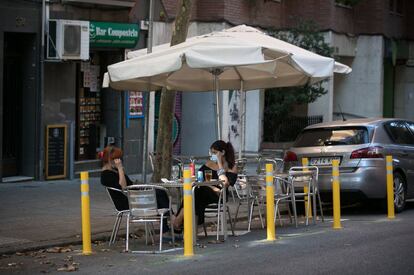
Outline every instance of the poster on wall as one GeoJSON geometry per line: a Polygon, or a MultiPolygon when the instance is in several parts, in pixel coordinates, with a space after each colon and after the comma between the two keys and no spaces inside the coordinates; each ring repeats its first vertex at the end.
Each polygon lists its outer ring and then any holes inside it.
{"type": "Polygon", "coordinates": [[[229,112],[228,133],[227,140],[229,140],[232,144],[235,150],[238,151],[240,145],[241,123],[241,122],[240,99],[241,95],[239,91],[230,91],[229,93],[228,108],[229,112]]]}
{"type": "Polygon", "coordinates": [[[128,107],[129,117],[132,118],[140,118],[144,116],[143,109],[143,97],[142,92],[130,91],[129,94],[128,107]]]}
{"type": "Polygon", "coordinates": [[[89,86],[91,92],[96,92],[100,91],[100,84],[99,86],[100,80],[99,81],[100,66],[98,65],[90,65],[89,71],[89,75],[90,79],[89,86]]]}
{"type": "Polygon", "coordinates": [[[129,120],[132,119],[143,118],[144,116],[144,103],[143,94],[142,92],[132,91],[128,91],[125,98],[126,100],[125,104],[126,120],[126,128],[129,128],[129,120]]]}

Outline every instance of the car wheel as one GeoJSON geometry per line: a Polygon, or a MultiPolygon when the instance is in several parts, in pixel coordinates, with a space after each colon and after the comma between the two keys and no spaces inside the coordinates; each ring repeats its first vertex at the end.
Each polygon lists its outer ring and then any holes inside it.
{"type": "Polygon", "coordinates": [[[393,177],[394,189],[394,204],[395,212],[398,213],[403,211],[405,207],[406,201],[406,183],[404,178],[401,174],[397,172],[398,173],[394,173],[393,177]]]}

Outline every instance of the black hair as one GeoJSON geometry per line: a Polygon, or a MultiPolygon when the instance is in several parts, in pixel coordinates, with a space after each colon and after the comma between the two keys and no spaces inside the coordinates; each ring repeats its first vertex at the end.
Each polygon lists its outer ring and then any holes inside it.
{"type": "Polygon", "coordinates": [[[211,144],[210,149],[214,149],[214,150],[222,152],[225,151],[224,156],[228,165],[228,168],[231,169],[234,167],[235,163],[235,156],[234,149],[231,143],[229,142],[226,143],[226,142],[222,140],[218,140],[216,141],[211,144]]]}

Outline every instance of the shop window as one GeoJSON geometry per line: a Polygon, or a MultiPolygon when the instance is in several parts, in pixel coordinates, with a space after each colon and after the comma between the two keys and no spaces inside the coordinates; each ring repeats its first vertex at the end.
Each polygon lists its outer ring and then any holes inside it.
{"type": "Polygon", "coordinates": [[[76,149],[77,147],[76,158],[78,160],[89,160],[97,158],[97,152],[100,146],[100,131],[102,115],[101,110],[100,75],[100,66],[91,62],[81,62],[78,72],[78,82],[77,103],[78,111],[76,149]]]}

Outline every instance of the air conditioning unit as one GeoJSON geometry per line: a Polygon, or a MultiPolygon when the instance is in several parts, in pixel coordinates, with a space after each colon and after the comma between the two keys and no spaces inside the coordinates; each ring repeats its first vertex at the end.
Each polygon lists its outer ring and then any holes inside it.
{"type": "Polygon", "coordinates": [[[47,59],[64,60],[89,60],[89,21],[60,20],[48,20],[47,55],[47,59]]]}

